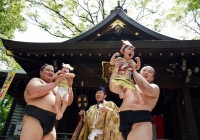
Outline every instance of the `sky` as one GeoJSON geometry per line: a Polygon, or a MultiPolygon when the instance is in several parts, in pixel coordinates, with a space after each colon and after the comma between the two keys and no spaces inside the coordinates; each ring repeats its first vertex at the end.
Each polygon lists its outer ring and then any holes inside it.
{"type": "Polygon", "coordinates": [[[29,23],[27,23],[28,28],[27,29],[25,32],[21,32],[17,31],[15,33],[15,38],[12,40],[27,42],[61,42],[66,40],[67,39],[63,39],[56,37],[55,37],[51,35],[47,32],[43,30],[37,26],[29,23]]]}
{"type": "MultiPolygon", "coordinates": [[[[60,42],[68,40],[66,39],[55,37],[51,35],[47,32],[43,30],[37,26],[29,23],[27,23],[28,27],[26,31],[25,32],[21,32],[17,31],[15,32],[15,36],[13,40],[27,42],[60,42]]],[[[177,30],[175,33],[173,27],[168,27],[167,29],[163,30],[161,34],[171,37],[175,38],[179,35],[182,34],[177,30]],[[173,33],[172,31],[173,29],[173,33]]],[[[164,0],[165,4],[164,3],[165,7],[165,8],[171,6],[173,3],[174,5],[174,0],[168,0],[166,1],[164,0]]]]}

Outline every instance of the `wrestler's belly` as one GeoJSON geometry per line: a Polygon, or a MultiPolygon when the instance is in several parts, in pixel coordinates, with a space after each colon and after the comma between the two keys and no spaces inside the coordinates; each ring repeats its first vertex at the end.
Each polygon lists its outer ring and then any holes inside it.
{"type": "Polygon", "coordinates": [[[147,103],[142,103],[137,100],[129,101],[131,100],[127,101],[123,101],[120,107],[120,111],[133,110],[144,110],[151,111],[152,109],[151,105],[150,105],[147,103]]]}
{"type": "Polygon", "coordinates": [[[147,107],[141,107],[133,106],[135,107],[129,106],[121,106],[120,109],[120,111],[133,110],[144,110],[151,111],[151,109],[147,107]]]}
{"type": "Polygon", "coordinates": [[[29,100],[27,103],[29,105],[33,105],[45,110],[49,111],[53,113],[56,113],[55,108],[55,95],[53,94],[49,94],[49,95],[39,98],[29,100]]]}
{"type": "MultiPolygon", "coordinates": [[[[123,101],[120,108],[120,111],[133,110],[143,110],[152,111],[153,107],[154,109],[154,104],[146,99],[145,98],[144,103],[141,103],[139,99],[137,99],[139,98],[134,95],[137,93],[129,92],[129,90],[126,94],[125,92],[123,96],[123,101]]],[[[143,96],[142,98],[144,99],[143,96]]],[[[151,100],[153,99],[148,99],[151,100]]]]}

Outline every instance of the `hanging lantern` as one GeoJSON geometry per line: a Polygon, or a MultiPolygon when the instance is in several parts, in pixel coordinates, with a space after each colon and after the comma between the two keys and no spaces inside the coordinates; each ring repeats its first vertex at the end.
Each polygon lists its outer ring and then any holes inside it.
{"type": "Polygon", "coordinates": [[[77,100],[78,108],[81,110],[85,109],[83,110],[85,110],[88,105],[88,99],[86,95],[81,95],[79,96],[78,96],[77,100]]]}

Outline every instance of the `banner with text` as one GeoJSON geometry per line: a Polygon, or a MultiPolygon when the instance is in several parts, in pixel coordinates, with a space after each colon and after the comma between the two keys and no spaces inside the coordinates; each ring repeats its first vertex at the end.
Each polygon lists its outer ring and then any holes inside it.
{"type": "Polygon", "coordinates": [[[0,93],[0,100],[3,100],[8,89],[16,73],[15,71],[11,71],[13,72],[9,72],[6,78],[0,93]]]}

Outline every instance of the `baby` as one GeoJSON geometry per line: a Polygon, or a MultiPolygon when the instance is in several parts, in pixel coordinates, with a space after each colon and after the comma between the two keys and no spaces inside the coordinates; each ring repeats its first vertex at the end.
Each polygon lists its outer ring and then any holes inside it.
{"type": "MultiPolygon", "coordinates": [[[[123,93],[126,93],[127,89],[130,89],[136,96],[139,99],[140,103],[144,103],[143,102],[141,95],[137,92],[136,91],[135,83],[132,77],[133,77],[133,73],[132,75],[133,70],[132,67],[129,62],[130,61],[132,60],[134,56],[134,52],[135,48],[129,41],[126,41],[122,40],[123,43],[121,49],[120,49],[120,53],[117,52],[111,57],[110,63],[111,65],[115,65],[116,60],[120,60],[124,63],[118,68],[117,75],[112,79],[110,84],[114,84],[118,86],[121,86],[123,93]],[[123,54],[123,57],[119,57],[121,52],[122,56],[123,54]]],[[[135,59],[137,62],[136,66],[136,70],[140,70],[139,69],[141,65],[141,62],[139,57],[136,57],[135,59]]]]}
{"type": "Polygon", "coordinates": [[[56,113],[56,119],[59,120],[63,117],[63,114],[67,107],[68,99],[68,94],[72,88],[73,87],[69,87],[68,83],[67,78],[74,78],[75,76],[75,74],[69,72],[71,71],[69,70],[73,71],[71,70],[75,69],[68,64],[64,64],[63,62],[62,67],[62,69],[55,73],[53,77],[55,79],[58,75],[63,74],[65,78],[65,79],[60,81],[57,87],[56,102],[55,107],[57,115],[56,113]]]}

